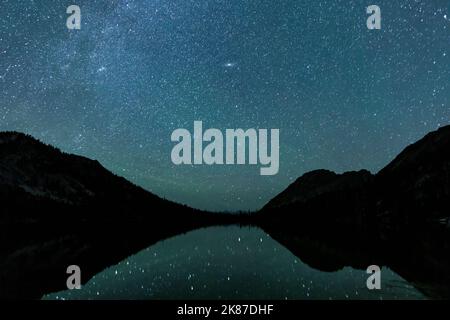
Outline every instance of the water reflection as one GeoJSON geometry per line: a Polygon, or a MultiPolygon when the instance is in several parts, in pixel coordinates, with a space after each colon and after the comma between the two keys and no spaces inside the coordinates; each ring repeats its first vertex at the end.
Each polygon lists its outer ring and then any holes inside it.
{"type": "Polygon", "coordinates": [[[81,290],[64,291],[47,295],[43,299],[422,299],[426,297],[401,277],[385,266],[382,271],[382,290],[372,292],[366,288],[366,280],[368,276],[365,271],[348,267],[338,268],[331,272],[323,271],[309,266],[261,229],[255,228],[232,226],[234,227],[212,227],[194,231],[165,240],[151,246],[94,276],[81,290]]]}

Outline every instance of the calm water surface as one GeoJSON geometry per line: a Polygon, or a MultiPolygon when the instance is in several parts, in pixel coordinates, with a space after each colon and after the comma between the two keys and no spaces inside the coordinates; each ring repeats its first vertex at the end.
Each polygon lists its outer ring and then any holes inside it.
{"type": "Polygon", "coordinates": [[[399,276],[387,268],[382,269],[382,290],[370,291],[366,288],[366,280],[368,276],[364,270],[358,270],[348,267],[336,272],[323,272],[310,267],[260,229],[256,228],[224,227],[213,227],[205,229],[201,229],[160,242],[99,273],[79,290],[65,291],[46,295],[43,299],[426,299],[423,295],[399,276]]]}

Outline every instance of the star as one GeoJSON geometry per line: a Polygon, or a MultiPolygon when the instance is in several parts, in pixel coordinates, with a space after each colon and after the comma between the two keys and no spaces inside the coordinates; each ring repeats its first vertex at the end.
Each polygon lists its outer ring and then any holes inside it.
{"type": "Polygon", "coordinates": [[[237,63],[233,62],[227,62],[222,65],[226,68],[233,68],[237,66],[237,63]]]}
{"type": "Polygon", "coordinates": [[[449,82],[448,52],[443,45],[448,43],[448,9],[438,1],[386,1],[381,7],[384,24],[379,32],[370,32],[366,25],[367,14],[361,7],[341,1],[310,1],[300,5],[298,1],[267,2],[256,6],[254,1],[108,1],[92,0],[81,7],[82,30],[66,29],[66,9],[48,0],[42,0],[42,5],[29,7],[25,1],[3,1],[0,16],[0,121],[0,130],[22,131],[71,153],[75,153],[97,160],[110,170],[162,197],[198,208],[217,211],[256,210],[305,172],[318,167],[340,172],[362,168],[376,172],[409,143],[440,126],[448,124],[449,82]],[[199,167],[179,168],[170,162],[171,133],[178,128],[186,128],[195,121],[202,121],[222,131],[231,128],[263,128],[280,130],[280,172],[269,179],[261,179],[250,166],[199,167]]]}

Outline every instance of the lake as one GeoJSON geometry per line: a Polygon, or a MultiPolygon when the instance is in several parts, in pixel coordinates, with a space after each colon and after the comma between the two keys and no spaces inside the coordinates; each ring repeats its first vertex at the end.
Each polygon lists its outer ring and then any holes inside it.
{"type": "Polygon", "coordinates": [[[339,271],[329,272],[320,271],[309,266],[259,228],[253,227],[225,226],[200,229],[159,242],[102,271],[91,279],[79,290],[69,290],[45,295],[42,299],[137,299],[141,300],[152,299],[274,299],[278,300],[309,299],[427,299],[424,295],[401,277],[386,267],[381,268],[381,290],[368,290],[366,286],[367,275],[366,271],[345,267],[339,271]]]}

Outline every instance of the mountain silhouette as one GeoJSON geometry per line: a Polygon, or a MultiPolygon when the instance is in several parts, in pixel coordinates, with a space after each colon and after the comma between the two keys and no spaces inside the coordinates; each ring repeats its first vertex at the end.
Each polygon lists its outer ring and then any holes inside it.
{"type": "Polygon", "coordinates": [[[66,268],[73,264],[79,265],[83,271],[83,284],[106,268],[159,241],[195,229],[214,225],[249,224],[262,228],[289,250],[310,265],[320,270],[334,271],[345,266],[365,268],[368,263],[384,263],[432,297],[450,297],[450,279],[446,274],[450,263],[448,251],[450,244],[448,228],[434,222],[448,221],[450,209],[450,125],[429,134],[403,151],[389,164],[376,175],[364,170],[339,174],[326,170],[318,170],[304,174],[260,210],[250,215],[215,214],[201,211],[163,199],[106,170],[99,162],[75,155],[66,154],[27,135],[15,132],[0,132],[0,199],[2,206],[0,213],[0,299],[37,299],[46,293],[64,290],[67,277],[66,268]]]}
{"type": "MultiPolygon", "coordinates": [[[[2,132],[0,136],[0,199],[2,206],[0,222],[78,220],[142,220],[155,218],[151,212],[159,212],[157,220],[178,221],[190,221],[211,218],[210,214],[163,199],[106,170],[98,161],[79,156],[64,153],[29,136],[18,132],[2,132]]],[[[374,175],[366,170],[339,174],[326,170],[318,170],[306,173],[266,204],[258,213],[261,217],[276,219],[316,219],[329,218],[345,220],[365,219],[404,220],[422,219],[433,220],[448,218],[450,213],[450,125],[428,134],[417,142],[409,146],[384,168],[374,175]]]]}
{"type": "Polygon", "coordinates": [[[365,170],[340,174],[325,170],[318,170],[307,173],[300,177],[286,189],[266,204],[261,211],[261,215],[270,220],[280,221],[303,220],[318,220],[329,219],[356,222],[376,220],[376,221],[406,223],[421,221],[446,221],[450,215],[450,125],[428,134],[417,142],[409,146],[384,168],[374,175],[365,170]]]}
{"type": "Polygon", "coordinates": [[[417,142],[409,146],[403,151],[389,164],[376,175],[377,199],[377,213],[383,215],[391,215],[406,219],[423,218],[436,220],[444,218],[448,219],[450,215],[450,126],[445,126],[436,131],[430,133],[417,142]]]}
{"type": "Polygon", "coordinates": [[[30,136],[15,132],[2,132],[0,136],[0,200],[2,204],[2,212],[0,216],[0,223],[44,221],[66,221],[99,220],[105,222],[113,220],[144,220],[155,219],[155,212],[159,213],[156,219],[170,221],[191,221],[205,218],[203,212],[161,198],[131,183],[125,179],[111,173],[98,162],[84,157],[64,153],[54,147],[44,144],[30,136]]]}
{"type": "Polygon", "coordinates": [[[337,174],[331,171],[325,170],[316,170],[305,174],[298,179],[285,190],[271,200],[261,211],[262,214],[271,216],[276,219],[288,219],[297,218],[301,214],[303,218],[311,220],[315,218],[322,219],[331,217],[339,219],[343,219],[349,217],[361,216],[367,213],[367,205],[371,198],[366,186],[371,185],[374,179],[373,175],[369,172],[365,170],[357,172],[348,172],[341,174],[337,174]]]}
{"type": "Polygon", "coordinates": [[[227,224],[235,222],[238,216],[213,214],[198,210],[163,199],[106,170],[100,163],[83,157],[64,153],[25,134],[14,132],[2,132],[0,139],[0,299],[40,299],[44,293],[65,290],[66,268],[74,263],[82,268],[84,282],[107,267],[120,261],[159,241],[194,229],[216,224],[227,224]]]}
{"type": "Polygon", "coordinates": [[[398,274],[426,296],[437,299],[448,299],[450,295],[450,279],[448,272],[450,265],[450,236],[448,223],[450,214],[450,125],[428,134],[423,138],[407,147],[390,163],[376,174],[364,170],[339,174],[326,170],[316,170],[303,175],[265,205],[259,212],[258,225],[305,263],[316,269],[328,272],[337,271],[347,266],[364,270],[370,265],[386,266],[398,274]]]}

